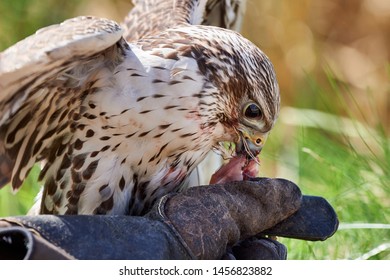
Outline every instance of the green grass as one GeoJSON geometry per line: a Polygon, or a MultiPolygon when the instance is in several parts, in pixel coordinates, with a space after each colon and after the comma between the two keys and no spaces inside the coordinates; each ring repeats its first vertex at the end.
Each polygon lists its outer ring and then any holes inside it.
{"type": "MultiPolygon", "coordinates": [[[[355,100],[349,88],[334,79],[330,70],[325,68],[325,72],[328,77],[328,83],[319,83],[309,75],[306,83],[297,92],[291,93],[297,96],[295,104],[291,107],[284,106],[277,124],[272,132],[262,155],[261,175],[287,178],[298,184],[304,194],[321,196],[327,199],[335,209],[340,221],[340,229],[334,236],[323,242],[311,242],[288,239],[279,239],[288,246],[289,259],[355,259],[359,258],[382,259],[390,259],[390,150],[389,129],[384,127],[379,117],[377,124],[368,125],[364,114],[355,100]]],[[[35,1],[5,1],[0,3],[0,14],[4,15],[0,20],[0,26],[3,31],[0,40],[1,49],[32,33],[39,27],[63,20],[77,1],[60,1],[62,8],[56,7],[58,1],[44,0],[49,8],[43,9],[25,9],[26,5],[34,5],[41,2],[35,1]],[[13,10],[11,17],[6,10],[13,10]],[[52,16],[47,18],[48,10],[52,16]]],[[[35,168],[19,192],[14,196],[9,186],[0,190],[0,216],[24,215],[32,205],[40,185],[36,182],[39,169],[35,168]]],[[[367,90],[368,104],[373,100],[367,90]]]]}
{"type": "MultiPolygon", "coordinates": [[[[332,112],[347,111],[347,117],[310,109],[286,108],[282,109],[280,120],[269,138],[270,146],[265,149],[263,165],[269,162],[276,165],[276,176],[290,179],[300,186],[304,194],[321,196],[327,199],[337,212],[340,222],[340,230],[331,238],[323,242],[310,242],[288,239],[280,239],[289,248],[289,259],[356,259],[360,258],[379,259],[390,259],[390,140],[380,122],[375,126],[371,127],[364,123],[357,121],[351,110],[344,110],[353,106],[359,107],[358,103],[346,104],[344,97],[349,95],[349,89],[345,87],[339,87],[330,74],[329,81],[331,88],[331,93],[324,91],[317,85],[313,88],[317,91],[311,94],[319,94],[325,108],[330,95],[338,101],[333,103],[332,112]]],[[[309,84],[315,82],[310,79],[309,84]]]]}
{"type": "Polygon", "coordinates": [[[0,2],[0,28],[1,32],[0,37],[0,50],[2,50],[16,42],[34,33],[38,29],[53,24],[58,23],[68,18],[69,14],[74,13],[79,3],[75,0],[6,0],[0,2]]]}
{"type": "Polygon", "coordinates": [[[5,216],[25,215],[33,204],[36,196],[40,189],[40,185],[37,181],[39,173],[39,167],[34,167],[30,173],[27,179],[23,184],[21,188],[18,192],[14,193],[9,185],[0,190],[0,217],[5,216]]]}

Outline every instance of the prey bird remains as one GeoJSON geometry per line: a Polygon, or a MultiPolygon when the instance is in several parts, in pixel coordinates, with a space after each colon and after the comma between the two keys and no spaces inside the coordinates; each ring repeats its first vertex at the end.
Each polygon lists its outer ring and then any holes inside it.
{"type": "Polygon", "coordinates": [[[202,20],[194,11],[205,6],[206,1],[186,1],[173,1],[174,5],[187,2],[194,4],[183,7],[186,12],[175,18],[174,26],[146,34],[128,42],[123,37],[123,29],[114,21],[93,17],[78,17],[43,29],[6,50],[0,54],[0,186],[10,183],[13,189],[18,189],[36,162],[43,162],[40,178],[44,183],[41,199],[35,207],[42,214],[121,214],[140,215],[149,210],[155,200],[168,193],[180,190],[190,174],[211,149],[230,155],[238,155],[253,161],[261,150],[268,134],[273,126],[279,110],[279,91],[273,67],[268,58],[256,46],[236,32],[212,26],[193,25],[202,20]],[[220,143],[227,141],[236,143],[236,150],[230,150],[220,143]]]}

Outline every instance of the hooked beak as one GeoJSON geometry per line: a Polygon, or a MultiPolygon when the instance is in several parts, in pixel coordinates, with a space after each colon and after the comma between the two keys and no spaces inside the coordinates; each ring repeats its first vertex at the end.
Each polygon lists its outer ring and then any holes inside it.
{"type": "Polygon", "coordinates": [[[254,158],[258,156],[260,153],[267,138],[267,134],[263,134],[256,131],[248,130],[241,130],[239,133],[240,138],[238,143],[236,145],[236,153],[239,154],[243,154],[250,158],[254,158]]]}

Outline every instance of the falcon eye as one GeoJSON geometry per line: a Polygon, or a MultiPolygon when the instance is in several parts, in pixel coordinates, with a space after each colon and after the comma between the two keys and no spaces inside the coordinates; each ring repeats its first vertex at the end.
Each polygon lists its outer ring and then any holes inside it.
{"type": "Polygon", "coordinates": [[[245,117],[249,119],[256,119],[256,120],[261,118],[262,117],[262,113],[259,107],[254,103],[250,103],[245,107],[244,112],[245,117]]]}

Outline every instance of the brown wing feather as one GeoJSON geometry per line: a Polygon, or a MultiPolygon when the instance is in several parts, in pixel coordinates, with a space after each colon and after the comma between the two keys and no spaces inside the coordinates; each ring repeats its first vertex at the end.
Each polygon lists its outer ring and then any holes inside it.
{"type": "MultiPolygon", "coordinates": [[[[11,180],[13,189],[18,189],[35,162],[55,156],[69,140],[69,133],[72,129],[72,119],[77,118],[83,97],[93,85],[87,83],[90,70],[96,68],[96,64],[101,62],[104,56],[99,54],[109,51],[117,52],[116,44],[121,38],[122,32],[119,26],[113,21],[91,17],[79,17],[66,21],[61,24],[45,28],[8,49],[0,54],[0,188],[11,180]]],[[[125,45],[123,41],[119,44],[125,45]]]]}
{"type": "Polygon", "coordinates": [[[246,0],[175,0],[171,1],[151,0],[134,0],[134,7],[127,16],[124,21],[124,30],[125,28],[124,38],[128,41],[135,41],[143,37],[157,33],[182,24],[201,25],[211,25],[238,31],[241,29],[242,20],[246,5],[246,0]]]}

